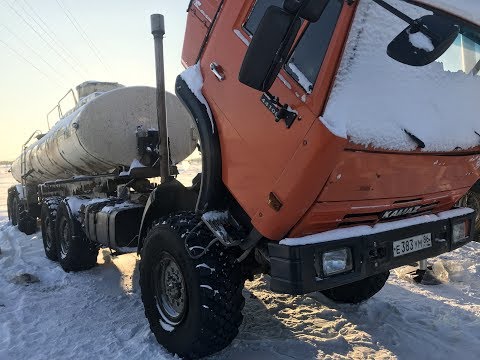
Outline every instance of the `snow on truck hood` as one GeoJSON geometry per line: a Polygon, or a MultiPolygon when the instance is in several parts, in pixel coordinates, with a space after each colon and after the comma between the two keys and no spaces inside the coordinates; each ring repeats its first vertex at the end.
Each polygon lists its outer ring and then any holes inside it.
{"type": "MultiPolygon", "coordinates": [[[[480,145],[480,125],[480,77],[467,75],[461,71],[455,72],[445,71],[448,67],[445,60],[422,67],[413,67],[402,64],[388,57],[386,50],[389,43],[408,25],[371,1],[360,1],[345,51],[329,101],[321,121],[337,136],[349,138],[352,143],[390,150],[409,151],[417,149],[417,144],[406,132],[410,132],[425,143],[425,151],[452,151],[459,148],[466,149],[480,145]]],[[[413,17],[418,17],[431,13],[423,9],[399,0],[390,0],[391,4],[413,17]]],[[[445,1],[432,1],[430,3],[449,3],[445,1]]],[[[452,7],[457,6],[457,1],[452,1],[452,7]]],[[[463,0],[464,4],[477,2],[463,0]]]]}

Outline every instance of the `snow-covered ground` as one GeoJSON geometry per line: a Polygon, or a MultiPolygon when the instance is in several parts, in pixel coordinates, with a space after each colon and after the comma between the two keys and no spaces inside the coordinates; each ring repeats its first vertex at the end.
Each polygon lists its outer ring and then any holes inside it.
{"type": "MultiPolygon", "coordinates": [[[[431,261],[446,284],[435,286],[415,285],[405,277],[405,268],[393,273],[384,289],[371,300],[361,305],[336,305],[320,295],[292,296],[273,294],[267,290],[267,279],[261,277],[248,284],[244,293],[246,299],[245,318],[238,337],[231,346],[212,359],[348,359],[352,358],[399,359],[478,359],[480,350],[480,244],[471,244],[453,253],[431,261]]],[[[136,255],[128,255],[112,258],[107,251],[101,251],[97,267],[84,273],[64,273],[58,265],[45,258],[40,233],[27,237],[9,224],[6,215],[6,189],[13,181],[5,168],[0,168],[0,315],[0,359],[175,359],[158,345],[150,332],[145,318],[137,284],[136,255]],[[28,285],[17,283],[16,276],[27,272],[38,278],[39,282],[28,285]]]]}

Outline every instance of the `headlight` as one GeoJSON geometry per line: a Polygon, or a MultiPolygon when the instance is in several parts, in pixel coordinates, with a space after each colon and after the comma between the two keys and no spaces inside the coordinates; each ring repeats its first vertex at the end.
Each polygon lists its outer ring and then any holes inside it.
{"type": "Polygon", "coordinates": [[[324,253],[322,257],[323,269],[323,273],[325,276],[329,276],[346,272],[351,271],[353,267],[351,249],[347,248],[340,249],[324,253]]]}
{"type": "Polygon", "coordinates": [[[452,239],[454,243],[457,243],[464,240],[468,238],[470,234],[470,223],[469,219],[459,223],[454,224],[452,227],[452,239]]]}

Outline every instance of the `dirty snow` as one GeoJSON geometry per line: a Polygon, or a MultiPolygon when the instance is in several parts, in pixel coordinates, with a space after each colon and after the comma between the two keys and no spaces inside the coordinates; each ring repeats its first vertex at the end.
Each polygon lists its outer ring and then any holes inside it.
{"type": "Polygon", "coordinates": [[[143,168],[147,167],[141,163],[138,159],[134,159],[131,163],[131,164],[128,171],[123,171],[118,175],[121,176],[126,176],[130,175],[130,174],[133,169],[143,168]]]}
{"type": "Polygon", "coordinates": [[[288,64],[288,66],[295,75],[297,78],[300,85],[306,90],[308,94],[312,94],[313,85],[303,72],[292,62],[288,64]]]}
{"type": "Polygon", "coordinates": [[[236,29],[233,30],[236,36],[247,46],[251,45],[250,44],[250,40],[247,39],[240,30],[236,29]]]}
{"type": "MultiPolygon", "coordinates": [[[[480,77],[469,76],[461,72],[444,71],[443,64],[438,62],[422,67],[412,67],[395,61],[386,54],[388,44],[408,25],[371,1],[361,1],[359,5],[336,81],[324,114],[320,119],[332,132],[338,136],[350,139],[353,143],[387,149],[409,151],[417,148],[417,143],[406,134],[405,130],[416,136],[426,144],[425,151],[452,151],[457,148],[467,149],[479,145],[479,139],[475,132],[480,132],[477,95],[480,91],[480,77]]],[[[414,18],[427,14],[429,12],[397,0],[391,0],[390,3],[414,18]]],[[[454,47],[451,51],[460,51],[454,47]]]]}
{"type": "MultiPolygon", "coordinates": [[[[437,286],[414,285],[408,278],[405,267],[392,274],[385,288],[371,300],[361,305],[336,305],[321,295],[295,296],[275,294],[268,291],[268,278],[262,276],[247,284],[244,293],[246,300],[243,323],[237,338],[230,347],[209,359],[254,360],[366,359],[477,359],[480,345],[480,244],[471,244],[459,250],[430,261],[445,284],[437,286]]],[[[101,251],[96,268],[82,273],[64,273],[58,265],[45,258],[40,233],[30,236],[23,235],[8,223],[6,209],[6,190],[14,182],[4,168],[0,168],[0,327],[0,360],[32,359],[30,360],[57,359],[142,359],[173,360],[178,358],[169,354],[159,345],[151,334],[144,315],[138,285],[137,258],[134,253],[111,258],[109,251],[101,251]],[[15,283],[21,274],[30,274],[39,279],[38,283],[15,283]]]]}

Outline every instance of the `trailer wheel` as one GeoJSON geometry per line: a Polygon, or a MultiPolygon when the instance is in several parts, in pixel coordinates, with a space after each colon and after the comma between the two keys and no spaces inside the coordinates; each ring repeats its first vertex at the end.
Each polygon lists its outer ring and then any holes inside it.
{"type": "Polygon", "coordinates": [[[26,235],[30,235],[34,234],[37,230],[37,218],[32,216],[28,210],[25,201],[19,200],[17,197],[16,206],[16,218],[18,226],[18,230],[26,234],[26,235]]]}
{"type": "Polygon", "coordinates": [[[79,221],[75,218],[66,202],[62,201],[59,205],[55,222],[56,236],[57,241],[56,244],[58,261],[64,270],[68,272],[73,271],[81,271],[90,269],[96,265],[97,258],[99,249],[87,239],[79,221]]]}
{"type": "Polygon", "coordinates": [[[356,304],[365,301],[372,297],[383,288],[391,272],[386,271],[353,283],[330,289],[322,291],[321,293],[333,301],[340,303],[345,303],[356,304]]]}
{"type": "Polygon", "coordinates": [[[205,225],[196,226],[199,221],[193,213],[180,213],[162,220],[151,228],[145,239],[140,266],[140,283],[145,313],[157,341],[169,351],[187,359],[195,359],[215,353],[228,346],[236,336],[243,319],[242,311],[245,300],[242,294],[244,278],[236,260],[235,254],[218,243],[214,244],[200,259],[194,259],[187,253],[186,246],[193,255],[200,254],[214,238],[205,225]],[[187,236],[193,230],[193,236],[187,236]]]}
{"type": "Polygon", "coordinates": [[[14,195],[11,201],[11,210],[10,208],[11,215],[11,219],[13,227],[18,225],[18,204],[19,200],[17,195],[14,195]]]}
{"type": "Polygon", "coordinates": [[[55,224],[58,207],[62,199],[59,197],[52,197],[44,200],[42,204],[41,211],[41,226],[42,236],[44,247],[45,253],[48,258],[53,261],[58,261],[57,242],[56,237],[55,224]]]}

